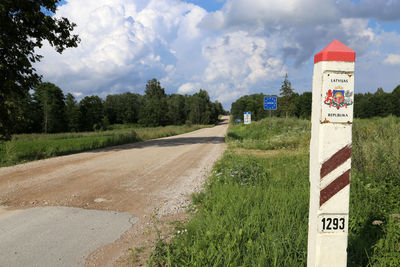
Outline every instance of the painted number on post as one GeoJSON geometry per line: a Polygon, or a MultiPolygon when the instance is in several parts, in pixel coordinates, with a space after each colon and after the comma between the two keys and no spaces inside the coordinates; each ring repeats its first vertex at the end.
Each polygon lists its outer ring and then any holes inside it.
{"type": "Polygon", "coordinates": [[[324,214],[326,215],[321,215],[319,216],[318,225],[318,231],[323,233],[330,232],[347,232],[347,224],[348,220],[347,219],[347,215],[342,215],[324,214]]]}

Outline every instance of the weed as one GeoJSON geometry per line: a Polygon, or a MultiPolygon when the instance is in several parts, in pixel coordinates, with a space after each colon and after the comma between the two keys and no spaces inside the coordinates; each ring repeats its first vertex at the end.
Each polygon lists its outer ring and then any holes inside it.
{"type": "MultiPolygon", "coordinates": [[[[203,192],[193,196],[192,218],[179,229],[187,229],[186,233],[177,235],[170,241],[160,239],[151,258],[152,264],[162,266],[306,266],[308,218],[309,186],[308,182],[310,123],[304,120],[272,118],[272,121],[264,120],[247,125],[231,124],[226,140],[229,148],[221,160],[216,163],[211,176],[203,192]]],[[[400,266],[400,224],[399,220],[400,170],[400,118],[389,117],[381,119],[355,120],[353,131],[353,166],[351,179],[348,266],[400,266]]]]}
{"type": "Polygon", "coordinates": [[[120,126],[116,126],[114,130],[94,132],[67,133],[49,134],[27,134],[15,135],[11,141],[0,144],[0,167],[7,166],[29,161],[70,154],[112,146],[125,144],[157,138],[170,136],[196,130],[208,126],[204,125],[194,125],[192,126],[169,126],[163,127],[141,128],[137,126],[133,126],[133,128],[127,128],[120,126]]]}

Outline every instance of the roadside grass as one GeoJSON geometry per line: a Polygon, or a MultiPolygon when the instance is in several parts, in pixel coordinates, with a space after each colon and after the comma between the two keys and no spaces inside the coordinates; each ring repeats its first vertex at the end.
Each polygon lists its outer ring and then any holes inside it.
{"type": "Polygon", "coordinates": [[[400,134],[400,118],[390,116],[385,118],[376,118],[365,120],[356,120],[353,129],[353,146],[350,207],[349,232],[348,266],[400,266],[400,134]]]}
{"type": "Polygon", "coordinates": [[[231,148],[232,147],[250,149],[267,150],[288,149],[302,149],[307,148],[311,134],[310,133],[310,122],[307,120],[303,120],[292,118],[285,118],[285,119],[273,117],[273,118],[254,122],[249,125],[239,124],[233,125],[232,123],[227,134],[227,142],[231,148]]]}
{"type": "MultiPolygon", "coordinates": [[[[221,160],[216,163],[207,184],[202,192],[193,196],[193,205],[189,211],[192,217],[175,235],[171,240],[159,239],[148,264],[152,266],[306,266],[307,256],[308,207],[309,197],[309,154],[310,122],[305,120],[273,118],[272,122],[264,120],[247,125],[231,125],[227,135],[228,149],[221,160]]],[[[400,207],[399,203],[400,187],[400,119],[392,117],[363,120],[356,120],[353,127],[353,145],[348,256],[348,266],[400,266],[400,207]]]]}
{"type": "Polygon", "coordinates": [[[115,125],[112,130],[93,132],[65,133],[49,134],[26,134],[14,135],[11,141],[0,144],[0,167],[13,165],[25,162],[86,151],[112,146],[148,140],[158,138],[176,135],[192,131],[206,127],[210,127],[210,125],[191,125],[156,127],[139,127],[136,125],[130,125],[130,129],[125,126],[115,125]]]}

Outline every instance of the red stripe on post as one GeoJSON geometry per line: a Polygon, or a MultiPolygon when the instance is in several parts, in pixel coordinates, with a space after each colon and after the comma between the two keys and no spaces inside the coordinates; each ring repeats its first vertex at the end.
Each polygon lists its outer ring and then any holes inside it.
{"type": "Polygon", "coordinates": [[[322,190],[320,192],[320,206],[321,206],[341,190],[350,183],[350,169],[337,178],[335,180],[322,190]]]}
{"type": "Polygon", "coordinates": [[[346,161],[350,158],[351,158],[351,153],[352,149],[351,144],[349,145],[344,147],[337,152],[326,161],[323,163],[320,172],[320,179],[321,179],[346,161]]]}

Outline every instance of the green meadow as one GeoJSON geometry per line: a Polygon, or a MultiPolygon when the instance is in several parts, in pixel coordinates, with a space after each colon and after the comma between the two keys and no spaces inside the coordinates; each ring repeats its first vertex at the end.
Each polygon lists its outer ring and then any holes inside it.
{"type": "Polygon", "coordinates": [[[81,152],[112,146],[148,140],[158,138],[176,135],[211,126],[203,125],[188,125],[176,126],[154,127],[139,127],[135,125],[112,125],[110,130],[105,131],[70,133],[46,134],[26,134],[14,135],[11,141],[0,143],[0,167],[14,165],[20,163],[57,156],[81,152]]]}
{"type": "MultiPolygon", "coordinates": [[[[172,238],[158,239],[148,263],[155,266],[306,266],[307,258],[308,205],[309,199],[309,152],[310,124],[308,120],[273,118],[254,122],[250,125],[231,124],[227,136],[228,149],[222,158],[215,165],[211,175],[203,191],[193,196],[193,206],[189,209],[190,217],[189,221],[176,227],[172,238]]],[[[351,182],[351,195],[348,252],[348,266],[400,266],[400,119],[395,117],[355,120],[353,127],[353,148],[351,182]]]]}

